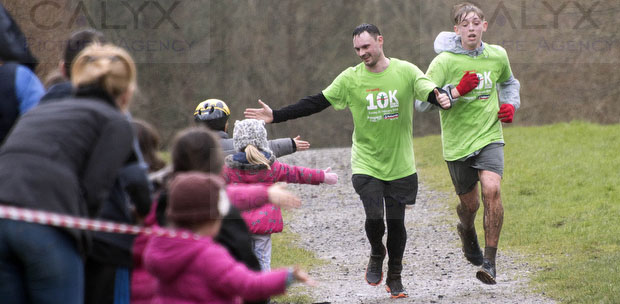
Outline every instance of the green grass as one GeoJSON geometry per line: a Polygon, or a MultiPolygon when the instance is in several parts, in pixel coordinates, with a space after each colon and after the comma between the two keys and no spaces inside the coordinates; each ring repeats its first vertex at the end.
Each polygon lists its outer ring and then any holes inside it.
{"type": "MultiPolygon", "coordinates": [[[[513,127],[505,129],[505,172],[502,184],[502,197],[505,213],[504,224],[500,241],[501,250],[513,250],[525,255],[540,270],[533,275],[533,287],[564,303],[620,303],[620,185],[620,125],[609,125],[605,126],[582,122],[571,122],[538,127],[513,127]]],[[[446,166],[441,156],[441,143],[438,135],[414,139],[417,164],[421,181],[437,189],[453,192],[446,166]]],[[[481,223],[482,211],[478,211],[477,230],[482,231],[481,223]]],[[[456,195],[451,203],[456,204],[456,195]]]]}
{"type": "MultiPolygon", "coordinates": [[[[315,257],[313,253],[303,249],[296,245],[299,236],[289,232],[286,225],[282,233],[272,234],[272,269],[283,267],[289,267],[297,265],[307,272],[313,267],[321,265],[326,262],[315,257]]],[[[280,303],[299,303],[301,304],[314,302],[312,298],[307,295],[308,288],[304,285],[298,285],[292,287],[287,290],[287,294],[272,298],[272,302],[280,303]]],[[[289,217],[284,210],[283,214],[285,223],[289,217]]]]}

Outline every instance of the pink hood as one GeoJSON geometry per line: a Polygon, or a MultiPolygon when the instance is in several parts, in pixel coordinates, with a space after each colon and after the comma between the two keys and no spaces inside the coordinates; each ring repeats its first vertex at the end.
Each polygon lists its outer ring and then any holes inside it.
{"type": "Polygon", "coordinates": [[[288,272],[284,270],[262,273],[250,271],[242,264],[235,261],[222,246],[216,243],[209,237],[205,237],[198,240],[189,240],[160,237],[153,237],[147,244],[144,254],[144,261],[147,271],[157,278],[157,289],[154,303],[240,303],[242,299],[253,301],[284,293],[288,272]]]}

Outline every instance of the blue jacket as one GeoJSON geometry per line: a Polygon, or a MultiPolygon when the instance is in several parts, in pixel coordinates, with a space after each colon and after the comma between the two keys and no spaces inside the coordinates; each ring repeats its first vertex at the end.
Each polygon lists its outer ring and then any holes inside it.
{"type": "Polygon", "coordinates": [[[43,86],[38,78],[31,70],[24,66],[14,63],[7,63],[0,66],[0,95],[2,98],[0,101],[0,142],[2,142],[11,129],[13,125],[20,116],[38,104],[39,101],[44,92],[43,86]]]}

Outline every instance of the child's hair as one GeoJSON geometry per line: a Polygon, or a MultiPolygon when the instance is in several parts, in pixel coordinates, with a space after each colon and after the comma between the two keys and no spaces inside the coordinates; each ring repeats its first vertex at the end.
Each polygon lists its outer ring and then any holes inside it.
{"type": "Polygon", "coordinates": [[[72,84],[77,88],[88,86],[98,86],[106,92],[113,98],[117,98],[129,90],[136,88],[136,69],[135,64],[132,58],[126,51],[119,47],[111,45],[102,45],[97,43],[93,43],[84,49],[75,60],[72,65],[71,76],[72,84]]]}
{"type": "Polygon", "coordinates": [[[92,43],[105,43],[106,41],[103,33],[98,31],[94,29],[83,29],[72,33],[70,37],[67,41],[65,47],[63,59],[64,59],[64,72],[67,78],[71,78],[71,70],[72,64],[74,60],[82,50],[92,43]]]}
{"type": "Polygon", "coordinates": [[[138,119],[133,119],[132,124],[136,133],[140,149],[143,155],[145,161],[149,167],[149,172],[157,171],[165,167],[166,163],[158,154],[161,139],[159,134],[155,127],[146,121],[138,119]]]}
{"type": "Polygon", "coordinates": [[[258,148],[253,145],[247,145],[244,151],[246,154],[246,158],[250,164],[262,164],[266,166],[269,171],[271,169],[269,160],[266,157],[258,148]]]}
{"type": "Polygon", "coordinates": [[[270,169],[269,159],[260,151],[263,151],[271,154],[272,152],[269,147],[269,144],[267,138],[267,132],[265,128],[265,122],[261,120],[251,119],[240,120],[235,122],[233,133],[233,144],[236,150],[245,152],[247,160],[252,164],[264,164],[270,169]]]}
{"type": "Polygon", "coordinates": [[[458,4],[453,7],[452,12],[453,21],[455,25],[460,24],[467,15],[472,12],[476,14],[480,19],[484,20],[484,14],[482,10],[474,4],[467,2],[463,2],[458,4]]]}
{"type": "Polygon", "coordinates": [[[176,135],[173,141],[171,156],[172,160],[173,170],[175,173],[189,171],[198,171],[207,172],[219,175],[224,164],[222,151],[217,136],[211,131],[205,128],[199,127],[192,127],[181,131],[176,135]]]}

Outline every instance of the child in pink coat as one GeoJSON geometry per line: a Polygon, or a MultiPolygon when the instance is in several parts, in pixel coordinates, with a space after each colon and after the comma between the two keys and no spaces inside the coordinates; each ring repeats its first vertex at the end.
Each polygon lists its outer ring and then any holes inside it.
{"type": "Polygon", "coordinates": [[[281,269],[273,272],[254,272],[235,260],[224,247],[215,242],[212,238],[219,232],[223,216],[227,213],[230,206],[221,191],[224,186],[223,180],[215,175],[194,171],[177,174],[170,183],[169,192],[169,206],[166,215],[173,228],[193,233],[194,238],[153,237],[149,240],[144,253],[144,261],[147,271],[157,278],[156,294],[153,303],[175,304],[180,303],[239,303],[243,300],[258,300],[284,293],[287,287],[295,280],[311,285],[315,284],[305,272],[298,269],[292,270],[281,269]]]}
{"type": "MultiPolygon", "coordinates": [[[[277,161],[275,157],[269,148],[266,131],[263,120],[248,119],[235,122],[233,134],[234,146],[237,153],[226,157],[223,175],[228,184],[252,183],[271,184],[281,182],[317,185],[321,183],[333,184],[337,183],[338,178],[335,173],[330,173],[330,167],[325,170],[291,166],[277,161]]],[[[281,232],[283,228],[283,221],[280,208],[272,204],[267,204],[259,208],[241,213],[252,234],[253,250],[261,265],[263,271],[270,271],[271,249],[271,234],[281,232]]]]}
{"type": "MultiPolygon", "coordinates": [[[[223,227],[216,241],[223,245],[236,260],[245,264],[250,269],[260,270],[260,264],[252,252],[250,235],[245,223],[241,218],[239,211],[255,208],[274,201],[285,207],[298,207],[301,203],[300,199],[279,185],[260,185],[231,185],[225,188],[229,200],[232,206],[228,215],[223,221],[223,227]]],[[[218,140],[214,133],[204,128],[188,128],[178,133],[175,137],[171,150],[173,169],[169,176],[189,171],[198,171],[219,175],[224,165],[223,158],[218,140]]],[[[143,253],[150,236],[141,235],[137,237],[134,246],[134,265],[132,276],[131,303],[140,304],[149,304],[154,295],[156,284],[156,279],[144,269],[143,253]]],[[[161,190],[163,197],[155,202],[151,212],[144,222],[148,226],[157,225],[155,210],[159,203],[164,203],[164,206],[168,205],[168,194],[167,183],[163,183],[166,187],[161,190]]],[[[161,217],[165,218],[165,212],[161,212],[161,217]]],[[[253,303],[260,303],[261,301],[253,301],[253,303]]],[[[262,302],[267,302],[265,297],[262,302]]]]}

